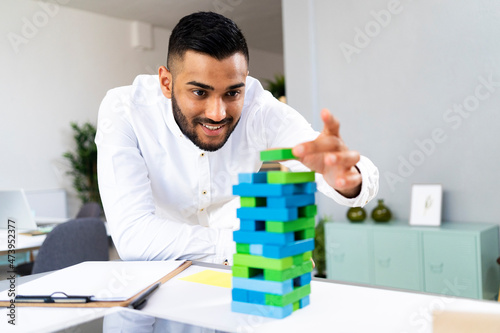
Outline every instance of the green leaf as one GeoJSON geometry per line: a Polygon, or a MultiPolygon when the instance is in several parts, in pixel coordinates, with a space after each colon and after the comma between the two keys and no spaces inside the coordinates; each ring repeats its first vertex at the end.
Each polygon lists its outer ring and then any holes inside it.
{"type": "Polygon", "coordinates": [[[66,173],[73,177],[73,187],[77,193],[80,200],[84,203],[91,201],[95,201],[102,205],[99,193],[97,179],[97,147],[94,141],[96,134],[96,127],[92,124],[87,122],[80,126],[75,122],[71,122],[70,125],[73,131],[73,137],[75,145],[75,150],[66,152],[61,155],[70,162],[71,170],[66,173]]]}
{"type": "Polygon", "coordinates": [[[280,74],[276,74],[275,76],[275,80],[274,81],[270,80],[265,80],[267,83],[267,90],[270,91],[275,98],[279,98],[286,95],[285,86],[285,79],[284,75],[280,74]]]}

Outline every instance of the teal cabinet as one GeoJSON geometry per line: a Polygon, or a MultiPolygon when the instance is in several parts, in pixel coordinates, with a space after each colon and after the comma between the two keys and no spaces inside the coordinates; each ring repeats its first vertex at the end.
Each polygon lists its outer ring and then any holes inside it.
{"type": "Polygon", "coordinates": [[[479,299],[492,299],[497,295],[500,283],[500,274],[496,260],[499,255],[498,225],[479,223],[445,223],[440,227],[419,227],[409,226],[407,221],[394,221],[386,224],[378,224],[371,222],[355,224],[347,222],[334,222],[325,224],[325,238],[327,277],[334,280],[374,285],[479,299]]]}
{"type": "Polygon", "coordinates": [[[368,283],[372,280],[369,268],[371,260],[369,256],[369,236],[368,231],[362,228],[344,228],[341,232],[330,234],[328,241],[325,241],[325,250],[329,259],[327,266],[327,274],[333,274],[338,280],[355,282],[356,283],[368,283]]]}
{"type": "Polygon", "coordinates": [[[423,237],[424,257],[424,261],[425,291],[430,292],[462,297],[479,298],[478,277],[478,255],[476,249],[475,236],[433,233],[424,233],[423,237]]]}
{"type": "Polygon", "coordinates": [[[418,232],[407,230],[373,230],[374,278],[374,284],[382,286],[408,289],[417,291],[422,289],[421,269],[420,244],[420,240],[418,232]]]}

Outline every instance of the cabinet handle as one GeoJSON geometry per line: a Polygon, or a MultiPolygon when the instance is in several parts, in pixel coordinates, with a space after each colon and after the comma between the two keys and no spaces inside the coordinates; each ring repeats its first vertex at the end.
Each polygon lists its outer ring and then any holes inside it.
{"type": "Polygon", "coordinates": [[[345,254],[343,251],[342,253],[338,254],[333,254],[333,257],[336,262],[344,262],[345,254]]]}
{"type": "Polygon", "coordinates": [[[328,254],[332,253],[335,254],[335,252],[342,246],[338,243],[327,243],[326,249],[326,253],[328,254]]]}
{"type": "Polygon", "coordinates": [[[391,258],[390,257],[386,259],[378,259],[378,262],[381,267],[388,268],[390,265],[391,258]]]}
{"type": "Polygon", "coordinates": [[[444,264],[442,263],[438,264],[429,264],[430,270],[431,272],[436,273],[442,273],[443,271],[444,264]]]}

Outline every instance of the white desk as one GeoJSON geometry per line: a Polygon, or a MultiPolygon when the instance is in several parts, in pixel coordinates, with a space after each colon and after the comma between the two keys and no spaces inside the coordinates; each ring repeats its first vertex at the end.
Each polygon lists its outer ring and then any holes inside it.
{"type": "MultiPolygon", "coordinates": [[[[15,247],[16,253],[26,252],[39,249],[43,243],[47,235],[28,236],[19,234],[20,230],[16,236],[16,240],[15,247]]],[[[8,242],[7,235],[8,231],[5,229],[0,229],[0,255],[8,254],[8,242]]],[[[105,225],[107,235],[110,236],[109,230],[106,222],[104,222],[104,227],[105,225]]]]}
{"type": "MultiPolygon", "coordinates": [[[[16,253],[26,252],[39,249],[46,237],[46,235],[29,236],[17,234],[16,236],[15,249],[16,253]]],[[[8,247],[7,230],[3,229],[0,232],[0,255],[4,255],[8,253],[9,248],[8,247]]]]}
{"type": "MultiPolygon", "coordinates": [[[[313,280],[312,285],[311,304],[305,308],[297,311],[287,318],[280,320],[235,313],[230,311],[231,289],[211,286],[178,280],[179,278],[207,269],[219,270],[219,268],[209,268],[194,264],[161,287],[149,300],[147,304],[139,313],[165,319],[178,321],[200,326],[233,332],[396,332],[432,332],[432,310],[445,310],[490,313],[500,315],[500,304],[495,302],[453,298],[436,295],[420,294],[313,280]]],[[[118,310],[117,308],[100,309],[18,308],[18,326],[14,329],[7,324],[6,309],[0,309],[0,332],[48,332],[64,328],[88,321],[118,310]]],[[[126,309],[122,311],[136,311],[126,309]]]]}

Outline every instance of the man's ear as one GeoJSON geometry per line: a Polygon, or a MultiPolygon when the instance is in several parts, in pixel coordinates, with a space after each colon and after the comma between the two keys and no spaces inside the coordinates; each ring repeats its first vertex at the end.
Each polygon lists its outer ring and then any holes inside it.
{"type": "Polygon", "coordinates": [[[173,77],[171,72],[164,66],[160,66],[159,69],[159,77],[161,90],[165,97],[171,99],[172,94],[173,82],[173,77]]]}

